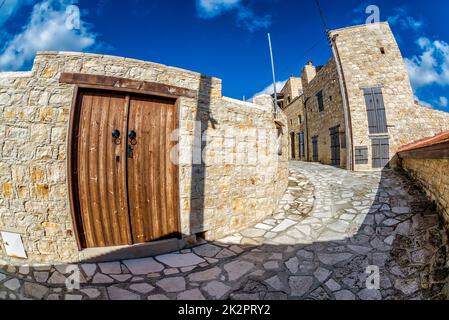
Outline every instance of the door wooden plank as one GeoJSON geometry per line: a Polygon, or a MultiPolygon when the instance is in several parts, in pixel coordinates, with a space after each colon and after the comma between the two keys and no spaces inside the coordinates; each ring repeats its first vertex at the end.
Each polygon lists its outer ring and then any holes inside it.
{"type": "Polygon", "coordinates": [[[82,100],[81,107],[82,108],[80,118],[79,140],[78,147],[78,178],[80,206],[80,211],[83,227],[83,231],[87,246],[90,247],[94,247],[96,243],[96,238],[93,225],[93,218],[91,214],[91,206],[90,208],[91,201],[90,196],[91,196],[89,180],[89,137],[93,97],[90,95],[82,94],[80,98],[82,100]]]}
{"type": "Polygon", "coordinates": [[[113,246],[112,224],[110,217],[109,198],[109,194],[107,191],[108,172],[107,167],[107,158],[111,156],[111,149],[108,140],[111,140],[109,135],[105,133],[108,131],[108,124],[111,98],[107,96],[99,96],[99,110],[100,108],[99,117],[98,150],[98,159],[97,157],[98,165],[98,191],[100,210],[100,219],[104,237],[104,246],[113,246]]]}
{"type": "Polygon", "coordinates": [[[170,140],[170,135],[176,128],[175,112],[176,107],[173,103],[153,98],[139,98],[131,98],[130,107],[130,114],[129,131],[134,130],[137,134],[137,143],[134,147],[133,158],[128,160],[128,177],[130,208],[130,218],[132,226],[134,242],[139,243],[161,239],[172,235],[178,231],[178,208],[176,204],[179,200],[177,173],[177,166],[170,161],[170,153],[173,144],[170,140]]]}
{"type": "Polygon", "coordinates": [[[103,220],[101,206],[101,200],[99,184],[99,175],[100,177],[99,164],[100,138],[100,123],[102,112],[102,104],[103,100],[102,97],[96,94],[93,96],[92,111],[92,116],[90,124],[89,154],[89,170],[90,174],[89,181],[89,186],[91,193],[91,207],[93,219],[93,224],[97,240],[97,244],[100,248],[106,246],[104,233],[104,229],[102,221],[103,220]]]}
{"type": "Polygon", "coordinates": [[[88,248],[131,244],[128,214],[126,184],[126,166],[124,154],[125,148],[122,143],[115,144],[112,135],[112,130],[118,129],[123,134],[126,130],[127,121],[122,120],[127,117],[125,113],[126,103],[125,97],[121,95],[113,95],[101,93],[83,93],[81,97],[82,101],[81,105],[78,144],[78,197],[80,201],[80,213],[83,230],[88,248]]]}

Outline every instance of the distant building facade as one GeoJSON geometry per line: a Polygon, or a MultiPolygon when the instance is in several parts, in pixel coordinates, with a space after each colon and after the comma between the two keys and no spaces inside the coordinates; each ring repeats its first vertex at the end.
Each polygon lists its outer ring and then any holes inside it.
{"type": "Polygon", "coordinates": [[[318,162],[356,171],[380,170],[390,165],[395,166],[395,156],[399,148],[405,144],[449,129],[449,114],[421,106],[416,103],[405,63],[396,41],[388,23],[358,26],[330,31],[329,36],[332,43],[333,56],[326,65],[317,67],[311,61],[302,69],[301,78],[290,78],[281,92],[283,96],[281,106],[288,119],[290,146],[290,159],[318,162]]]}

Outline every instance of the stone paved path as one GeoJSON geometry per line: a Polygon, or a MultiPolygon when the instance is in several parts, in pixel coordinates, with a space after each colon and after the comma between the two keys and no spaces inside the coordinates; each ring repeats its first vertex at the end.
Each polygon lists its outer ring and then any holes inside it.
{"type": "Polygon", "coordinates": [[[432,205],[418,189],[401,173],[391,171],[382,173],[353,173],[317,164],[292,162],[289,187],[277,213],[272,217],[242,232],[213,243],[206,243],[195,248],[153,258],[98,264],[85,264],[80,266],[82,283],[80,290],[68,291],[65,284],[71,270],[68,266],[21,268],[4,265],[0,271],[0,299],[194,299],[334,299],[338,300],[423,299],[447,299],[449,291],[448,278],[449,273],[447,236],[432,205]],[[380,290],[370,290],[366,287],[367,267],[376,266],[380,273],[380,290]]]}

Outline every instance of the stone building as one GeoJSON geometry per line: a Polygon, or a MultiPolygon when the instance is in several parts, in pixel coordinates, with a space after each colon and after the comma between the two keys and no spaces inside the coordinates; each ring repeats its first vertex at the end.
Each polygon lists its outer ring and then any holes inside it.
{"type": "Polygon", "coordinates": [[[424,137],[431,136],[449,129],[449,114],[421,106],[416,103],[403,57],[388,23],[379,23],[329,31],[329,38],[332,45],[333,56],[326,65],[317,67],[310,63],[302,69],[302,82],[303,96],[282,107],[288,118],[290,145],[290,158],[302,159],[359,171],[380,170],[389,165],[396,166],[395,155],[401,146],[424,137]],[[304,125],[299,124],[298,117],[303,117],[304,125]],[[304,149],[305,156],[301,157],[300,149],[304,149]]]}
{"type": "Polygon", "coordinates": [[[253,104],[222,97],[222,80],[177,68],[125,58],[77,53],[39,52],[31,72],[0,73],[0,262],[12,264],[39,263],[65,263],[114,254],[116,259],[178,249],[197,235],[213,240],[238,231],[273,214],[288,185],[287,150],[287,136],[283,134],[286,120],[282,114],[274,117],[272,99],[268,95],[256,97],[253,104]],[[150,247],[142,246],[149,240],[155,240],[150,247]]]}

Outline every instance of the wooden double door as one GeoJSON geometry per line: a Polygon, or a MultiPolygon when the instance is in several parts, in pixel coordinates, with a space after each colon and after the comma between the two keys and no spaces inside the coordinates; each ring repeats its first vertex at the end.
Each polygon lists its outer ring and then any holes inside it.
{"type": "Polygon", "coordinates": [[[177,108],[174,100],[142,96],[92,91],[83,91],[78,94],[77,111],[75,122],[73,153],[74,166],[73,179],[77,211],[76,216],[81,246],[85,248],[105,247],[138,244],[172,237],[179,236],[179,208],[178,169],[175,161],[172,157],[172,151],[177,142],[171,138],[177,127],[177,108]]]}

